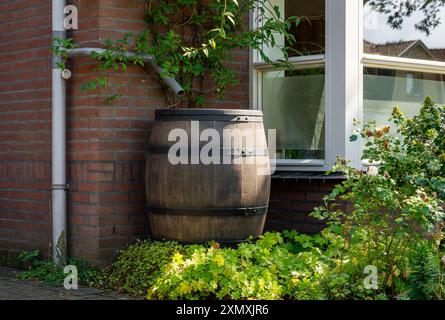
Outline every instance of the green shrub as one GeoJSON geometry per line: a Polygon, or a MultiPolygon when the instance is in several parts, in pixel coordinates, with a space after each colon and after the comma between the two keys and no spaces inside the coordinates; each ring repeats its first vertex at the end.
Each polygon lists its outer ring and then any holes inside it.
{"type": "Polygon", "coordinates": [[[174,242],[166,242],[140,241],[135,244],[130,246],[125,250],[121,251],[116,262],[110,267],[102,272],[97,278],[94,285],[98,287],[116,290],[127,293],[134,296],[142,296],[146,294],[147,288],[151,286],[153,280],[159,271],[161,267],[169,262],[174,252],[182,252],[183,247],[174,242]]]}
{"type": "Polygon", "coordinates": [[[221,248],[217,245],[174,246],[159,258],[149,252],[158,250],[165,245],[153,241],[140,246],[139,258],[131,249],[120,256],[121,262],[114,266],[116,275],[132,275],[114,280],[128,291],[133,287],[139,294],[148,288],[147,299],[439,299],[444,297],[444,276],[440,247],[443,240],[445,168],[445,108],[432,103],[431,99],[427,98],[421,109],[420,114],[412,119],[406,119],[398,108],[394,109],[392,119],[399,135],[391,134],[391,126],[378,127],[374,122],[367,123],[353,134],[352,141],[362,138],[366,147],[363,158],[379,164],[365,172],[350,167],[347,161],[339,158],[335,169],[344,173],[349,179],[336,187],[325,200],[325,205],[314,212],[314,216],[326,222],[329,227],[318,236],[301,235],[294,232],[267,233],[254,243],[243,243],[234,248],[221,248]],[[373,282],[369,282],[368,272],[370,266],[377,272],[373,282]],[[350,203],[350,210],[346,211],[339,204],[339,200],[350,203]],[[431,240],[425,240],[428,234],[431,240]]]}
{"type": "Polygon", "coordinates": [[[323,261],[322,251],[317,247],[318,241],[322,242],[321,237],[312,238],[307,236],[301,236],[291,231],[283,234],[275,233],[266,233],[255,243],[245,243],[238,245],[236,249],[228,248],[221,248],[217,245],[209,246],[189,246],[181,253],[177,252],[172,256],[172,261],[165,266],[148,291],[147,298],[152,299],[320,299],[325,298],[319,289],[318,282],[326,270],[326,265],[323,261]]]}
{"type": "Polygon", "coordinates": [[[6,253],[2,254],[0,254],[0,266],[5,267],[14,268],[19,268],[21,263],[18,260],[16,256],[11,256],[10,254],[6,253]]]}
{"type": "MultiPolygon", "coordinates": [[[[373,296],[394,298],[406,289],[406,275],[409,271],[410,266],[407,254],[410,250],[414,250],[417,243],[423,239],[426,233],[434,234],[435,246],[440,246],[443,236],[444,212],[443,207],[445,179],[445,108],[434,104],[428,97],[420,110],[420,114],[412,119],[405,118],[398,108],[394,108],[392,120],[401,138],[392,134],[390,126],[379,127],[375,122],[370,122],[358,129],[350,139],[354,141],[361,137],[366,147],[363,158],[377,164],[370,167],[367,173],[349,166],[347,160],[339,159],[334,170],[343,172],[348,179],[336,187],[330,195],[325,198],[325,206],[318,208],[313,215],[325,221],[333,228],[339,230],[338,236],[343,242],[336,268],[338,274],[345,274],[344,284],[346,288],[338,297],[363,298],[369,294],[362,289],[358,280],[362,278],[364,267],[371,265],[378,269],[378,289],[373,291],[373,296]],[[350,211],[343,210],[338,204],[339,200],[351,203],[350,211]]],[[[420,284],[413,278],[430,277],[425,265],[419,265],[420,261],[411,260],[411,264],[419,266],[418,273],[413,273],[410,291],[425,294],[425,288],[421,287],[413,290],[413,285],[420,284]]],[[[340,286],[335,285],[334,296],[340,286]]]]}
{"type": "Polygon", "coordinates": [[[414,246],[409,253],[409,263],[408,288],[407,294],[410,299],[419,300],[444,299],[445,285],[443,274],[443,268],[442,261],[437,259],[434,248],[429,241],[421,241],[414,246]]]}
{"type": "MultiPolygon", "coordinates": [[[[38,250],[28,252],[24,252],[19,255],[18,259],[26,270],[18,273],[17,278],[23,280],[35,280],[44,282],[51,285],[63,285],[64,279],[69,275],[64,272],[63,268],[57,265],[50,260],[43,260],[38,250]]],[[[80,259],[68,258],[67,264],[72,265],[77,267],[78,275],[78,284],[90,285],[98,274],[98,269],[87,265],[85,261],[80,259]]]]}
{"type": "MultiPolygon", "coordinates": [[[[372,121],[356,131],[351,140],[363,139],[366,147],[364,158],[378,163],[378,167],[372,167],[366,172],[351,168],[345,160],[339,159],[335,169],[343,172],[348,178],[326,197],[324,206],[316,209],[313,215],[328,224],[328,228],[316,236],[301,235],[295,232],[266,233],[255,242],[243,243],[234,248],[220,248],[219,244],[185,246],[174,242],[139,242],[122,251],[114,264],[99,275],[93,273],[95,286],[115,289],[134,295],[145,295],[149,299],[408,299],[445,299],[445,281],[442,243],[444,239],[445,133],[445,108],[434,104],[427,97],[419,115],[412,119],[406,119],[398,108],[394,109],[392,120],[403,140],[392,134],[389,126],[379,127],[372,121]],[[366,271],[371,265],[377,272],[371,287],[366,271]],[[351,203],[349,211],[338,205],[339,200],[351,203]]],[[[39,261],[35,251],[20,256],[23,262],[33,265],[22,277],[42,279],[55,283],[63,281],[61,270],[50,263],[39,261]]]]}
{"type": "Polygon", "coordinates": [[[19,273],[17,276],[18,279],[23,280],[35,280],[42,281],[48,284],[54,285],[58,285],[63,284],[64,279],[67,275],[63,273],[63,269],[58,266],[50,261],[38,261],[31,267],[27,270],[19,273]]]}

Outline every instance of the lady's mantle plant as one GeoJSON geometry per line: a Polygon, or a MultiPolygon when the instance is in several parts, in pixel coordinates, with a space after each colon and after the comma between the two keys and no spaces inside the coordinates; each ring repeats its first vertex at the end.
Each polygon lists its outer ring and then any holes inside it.
{"type": "MultiPolygon", "coordinates": [[[[299,23],[299,17],[284,18],[279,9],[268,0],[147,0],[145,15],[147,29],[139,34],[129,33],[121,40],[106,40],[104,44],[106,51],[102,53],[94,53],[93,57],[99,61],[100,77],[85,84],[83,89],[88,90],[107,85],[106,72],[110,70],[125,71],[128,64],[145,65],[139,57],[126,57],[125,52],[129,50],[139,55],[150,55],[154,57],[157,64],[165,70],[164,75],[176,78],[186,91],[186,97],[178,101],[170,94],[168,101],[171,107],[187,102],[188,106],[202,105],[206,95],[216,95],[222,98],[227,87],[236,84],[236,70],[229,63],[236,60],[234,54],[235,50],[257,49],[265,62],[276,64],[266,54],[266,48],[278,47],[275,39],[278,34],[289,45],[295,41],[294,37],[289,31],[292,23],[299,23]],[[249,29],[249,12],[258,11],[256,29],[249,29]]],[[[66,51],[74,48],[72,39],[58,42],[54,50],[65,61],[67,57],[66,51]]],[[[287,65],[287,47],[283,46],[278,48],[282,51],[283,60],[277,63],[287,65]]]]}

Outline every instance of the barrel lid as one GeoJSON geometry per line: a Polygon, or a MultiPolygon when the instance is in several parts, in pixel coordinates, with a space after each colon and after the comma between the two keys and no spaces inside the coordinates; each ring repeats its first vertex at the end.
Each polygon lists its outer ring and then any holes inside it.
{"type": "Polygon", "coordinates": [[[161,116],[213,116],[220,116],[218,115],[227,116],[245,116],[262,117],[263,115],[262,111],[258,110],[240,109],[206,109],[193,108],[189,109],[160,109],[155,112],[156,117],[161,116]]]}

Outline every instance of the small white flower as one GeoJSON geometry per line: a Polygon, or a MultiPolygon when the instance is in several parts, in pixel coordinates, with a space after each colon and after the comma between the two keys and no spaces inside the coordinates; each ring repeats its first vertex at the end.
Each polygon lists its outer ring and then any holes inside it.
{"type": "Polygon", "coordinates": [[[374,166],[369,166],[367,172],[368,175],[371,176],[377,176],[379,172],[378,168],[374,166]]]}
{"type": "Polygon", "coordinates": [[[322,266],[321,265],[317,265],[315,268],[315,272],[318,274],[323,274],[324,272],[324,270],[322,266]]]}

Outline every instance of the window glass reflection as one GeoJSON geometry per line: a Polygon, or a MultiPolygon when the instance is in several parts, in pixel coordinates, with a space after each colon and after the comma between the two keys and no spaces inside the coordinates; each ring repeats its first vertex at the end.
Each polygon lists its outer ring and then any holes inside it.
{"type": "Polygon", "coordinates": [[[445,62],[445,1],[418,0],[414,1],[400,0],[364,0],[364,52],[368,54],[417,59],[439,61],[445,62]]]}

